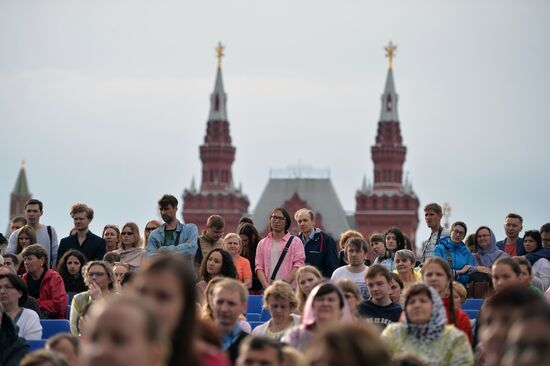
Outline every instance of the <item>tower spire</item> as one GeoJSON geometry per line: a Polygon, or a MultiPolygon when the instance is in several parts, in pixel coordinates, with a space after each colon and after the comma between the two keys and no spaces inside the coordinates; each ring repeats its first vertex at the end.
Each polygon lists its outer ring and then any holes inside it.
{"type": "Polygon", "coordinates": [[[395,56],[395,52],[397,48],[397,45],[395,45],[390,41],[387,47],[383,48],[386,50],[386,58],[388,58],[388,72],[387,74],[384,92],[381,97],[381,108],[380,121],[399,121],[397,103],[398,105],[398,94],[396,93],[393,76],[393,60],[395,56]]]}
{"type": "Polygon", "coordinates": [[[25,162],[23,159],[21,162],[20,169],[12,194],[17,195],[30,195],[30,194],[26,177],[25,166],[25,162]]]}
{"type": "Polygon", "coordinates": [[[220,41],[215,49],[216,51],[218,65],[215,84],[213,92],[210,97],[211,101],[211,104],[209,116],[209,121],[218,120],[227,120],[227,112],[226,110],[227,96],[224,89],[221,66],[221,61],[224,54],[223,52],[225,48],[220,41]]]}

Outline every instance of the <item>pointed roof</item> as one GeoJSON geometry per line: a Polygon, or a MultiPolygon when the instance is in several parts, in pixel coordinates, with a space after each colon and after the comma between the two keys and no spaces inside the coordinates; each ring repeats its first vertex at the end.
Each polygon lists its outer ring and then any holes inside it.
{"type": "Polygon", "coordinates": [[[211,95],[211,104],[209,116],[208,120],[211,121],[217,120],[226,121],[227,119],[226,104],[227,100],[227,96],[224,90],[221,66],[218,66],[215,84],[213,92],[211,95]]]}
{"type": "Polygon", "coordinates": [[[24,164],[22,161],[20,169],[13,192],[11,193],[18,195],[28,195],[30,194],[27,182],[24,164]]]}
{"type": "Polygon", "coordinates": [[[398,94],[396,93],[393,76],[393,69],[389,67],[388,71],[384,92],[381,97],[381,108],[380,121],[392,121],[396,122],[399,121],[397,103],[398,105],[398,94]]]}

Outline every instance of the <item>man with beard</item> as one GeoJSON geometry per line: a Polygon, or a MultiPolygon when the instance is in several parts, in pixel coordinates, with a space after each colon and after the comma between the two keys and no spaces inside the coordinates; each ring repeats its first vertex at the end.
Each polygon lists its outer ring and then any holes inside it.
{"type": "Polygon", "coordinates": [[[196,225],[191,223],[187,224],[176,219],[178,204],[177,198],[171,195],[165,195],[158,201],[159,211],[164,223],[150,234],[147,245],[147,255],[151,256],[161,252],[174,252],[182,254],[193,262],[197,247],[198,230],[196,225]]]}

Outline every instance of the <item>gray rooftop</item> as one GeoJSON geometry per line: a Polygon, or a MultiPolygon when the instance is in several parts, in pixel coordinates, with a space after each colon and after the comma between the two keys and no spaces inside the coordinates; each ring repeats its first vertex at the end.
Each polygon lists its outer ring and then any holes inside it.
{"type": "MultiPolygon", "coordinates": [[[[270,178],[267,185],[262,194],[253,214],[253,219],[256,226],[260,232],[266,231],[267,224],[269,216],[273,208],[280,207],[296,193],[299,197],[309,205],[309,208],[317,214],[321,214],[325,231],[337,239],[338,235],[342,232],[350,229],[348,219],[329,178],[270,178]]],[[[289,212],[292,217],[294,212],[289,212]]]]}
{"type": "Polygon", "coordinates": [[[209,116],[209,121],[219,120],[220,121],[227,121],[227,112],[226,110],[227,96],[224,90],[223,82],[222,77],[221,67],[218,67],[216,77],[215,85],[213,93],[211,95],[211,104],[209,116]]]}
{"type": "Polygon", "coordinates": [[[384,92],[381,97],[382,104],[381,109],[380,121],[392,121],[396,122],[399,121],[398,114],[398,95],[395,89],[393,77],[393,70],[390,68],[388,71],[384,92]]]}

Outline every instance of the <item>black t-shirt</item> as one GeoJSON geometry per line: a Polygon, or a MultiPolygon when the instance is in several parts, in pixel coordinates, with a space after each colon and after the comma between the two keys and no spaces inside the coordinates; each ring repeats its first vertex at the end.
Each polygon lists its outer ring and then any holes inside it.
{"type": "Polygon", "coordinates": [[[42,281],[45,275],[46,271],[44,270],[41,276],[38,280],[34,280],[31,275],[30,272],[27,276],[28,295],[31,296],[36,299],[39,299],[40,287],[42,281]]]}
{"type": "Polygon", "coordinates": [[[396,303],[392,303],[386,306],[377,305],[370,300],[360,302],[357,309],[359,316],[363,318],[369,322],[380,326],[384,328],[389,324],[399,321],[401,315],[402,309],[400,305],[396,303]]]}

